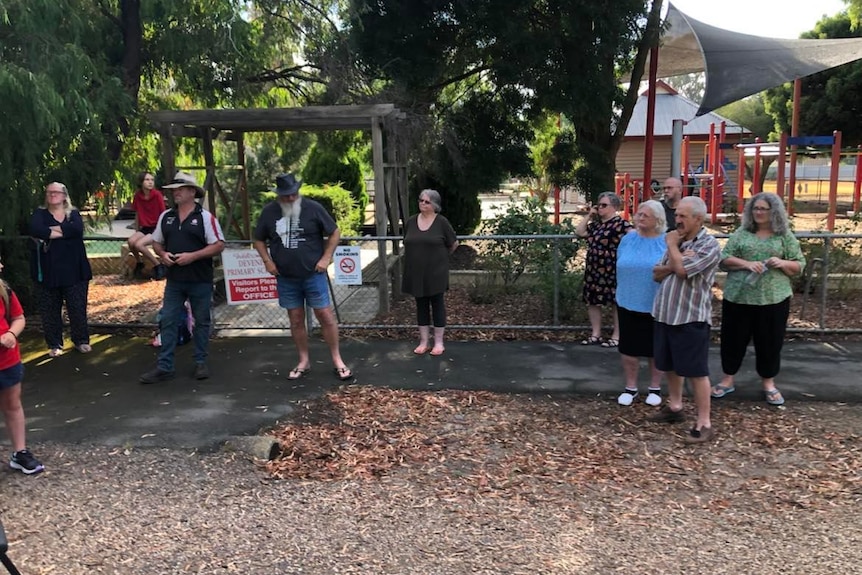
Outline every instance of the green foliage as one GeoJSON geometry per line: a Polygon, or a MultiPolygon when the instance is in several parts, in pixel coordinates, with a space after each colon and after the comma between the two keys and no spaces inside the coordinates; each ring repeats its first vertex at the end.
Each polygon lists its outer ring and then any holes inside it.
{"type": "MultiPolygon", "coordinates": [[[[802,95],[800,102],[799,130],[801,135],[831,135],[834,130],[842,130],[842,143],[846,146],[862,145],[862,128],[858,120],[858,110],[862,104],[862,62],[857,61],[801,79],[802,95]]],[[[853,38],[862,37],[862,28],[854,24],[853,16],[843,13],[820,20],[812,31],[803,34],[801,38],[853,38]]],[[[790,132],[793,89],[791,83],[766,91],[766,110],[772,116],[779,131],[790,132]]],[[[855,1],[853,13],[860,4],[855,1]]]]}
{"type": "Polygon", "coordinates": [[[575,239],[574,226],[568,219],[557,225],[552,223],[545,204],[532,197],[522,201],[512,201],[506,206],[504,214],[488,223],[483,231],[488,235],[511,236],[525,236],[517,239],[497,239],[489,242],[481,255],[482,267],[495,272],[506,286],[514,285],[525,273],[537,274],[546,289],[552,284],[554,275],[571,267],[573,260],[577,254],[579,244],[575,239]],[[537,235],[566,235],[572,239],[525,239],[537,235]]]}
{"type": "MultiPolygon", "coordinates": [[[[616,147],[625,130],[622,111],[633,107],[634,101],[625,100],[626,93],[618,86],[629,71],[640,40],[647,4],[639,0],[568,2],[554,1],[492,0],[446,3],[431,0],[382,0],[373,3],[352,0],[354,18],[351,24],[351,40],[366,69],[386,82],[384,97],[420,114],[431,113],[446,127],[456,131],[460,121],[472,122],[470,116],[455,118],[448,111],[479,92],[492,94],[506,106],[486,126],[498,126],[497,118],[517,119],[535,117],[547,111],[562,113],[571,121],[575,136],[571,150],[578,153],[583,160],[574,175],[582,188],[593,195],[612,188],[616,147]]],[[[491,142],[503,140],[504,131],[488,129],[495,134],[491,142]]],[[[454,187],[443,172],[433,169],[434,175],[454,187]]],[[[501,153],[491,146],[485,158],[501,153]]],[[[494,174],[482,164],[480,174],[494,174]]]]}
{"type": "Polygon", "coordinates": [[[317,143],[312,149],[302,173],[303,181],[310,184],[336,184],[350,191],[354,201],[360,210],[360,214],[364,212],[369,200],[363,175],[363,167],[360,157],[360,153],[354,146],[353,134],[341,134],[333,133],[319,136],[317,143]]]}

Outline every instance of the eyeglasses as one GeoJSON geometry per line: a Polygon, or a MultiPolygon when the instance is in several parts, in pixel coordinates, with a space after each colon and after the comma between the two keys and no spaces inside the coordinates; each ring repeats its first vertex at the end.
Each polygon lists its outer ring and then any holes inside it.
{"type": "Polygon", "coordinates": [[[419,198],[418,203],[423,204],[421,203],[427,204],[431,204],[431,201],[430,201],[426,199],[420,199],[419,198]]]}
{"type": "Polygon", "coordinates": [[[601,203],[597,204],[597,207],[601,208],[605,208],[610,206],[610,204],[608,203],[601,203]]]}
{"type": "Polygon", "coordinates": [[[756,212],[766,212],[772,210],[770,209],[772,208],[768,207],[755,206],[751,209],[756,212]]]}

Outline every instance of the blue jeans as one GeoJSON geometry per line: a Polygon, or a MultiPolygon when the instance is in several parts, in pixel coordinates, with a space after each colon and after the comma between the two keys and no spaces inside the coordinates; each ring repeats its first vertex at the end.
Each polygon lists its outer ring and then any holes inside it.
{"type": "Polygon", "coordinates": [[[174,371],[174,355],[177,344],[180,318],[184,307],[184,303],[187,298],[190,304],[195,323],[193,336],[194,348],[194,359],[196,363],[205,363],[208,353],[213,287],[212,282],[195,282],[177,281],[168,279],[165,286],[160,334],[161,338],[161,346],[158,358],[158,368],[164,371],[174,371]]]}

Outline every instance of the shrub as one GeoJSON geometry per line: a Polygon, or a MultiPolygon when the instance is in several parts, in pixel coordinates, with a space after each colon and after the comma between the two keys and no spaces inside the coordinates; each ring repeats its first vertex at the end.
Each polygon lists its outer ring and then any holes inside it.
{"type": "Polygon", "coordinates": [[[534,273],[551,276],[561,270],[568,269],[577,252],[578,248],[573,224],[568,219],[559,224],[551,224],[545,204],[534,198],[528,198],[522,201],[512,200],[507,206],[503,215],[485,225],[484,233],[497,236],[524,236],[523,238],[490,240],[482,255],[482,263],[485,269],[497,271],[505,286],[512,285],[525,273],[534,273]],[[544,239],[530,240],[528,236],[544,236],[547,235],[566,235],[573,239],[544,239]]]}

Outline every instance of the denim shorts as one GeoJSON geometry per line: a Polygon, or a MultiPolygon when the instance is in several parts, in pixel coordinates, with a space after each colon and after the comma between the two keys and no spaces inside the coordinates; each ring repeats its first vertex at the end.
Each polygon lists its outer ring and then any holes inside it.
{"type": "Polygon", "coordinates": [[[24,369],[23,363],[20,362],[6,369],[0,370],[0,389],[5,389],[13,387],[23,381],[24,369]]]}
{"type": "Polygon", "coordinates": [[[329,292],[328,278],[326,272],[319,272],[305,279],[294,279],[277,276],[277,289],[280,307],[290,310],[305,307],[306,304],[314,309],[324,309],[330,307],[331,303],[329,292]]]}

